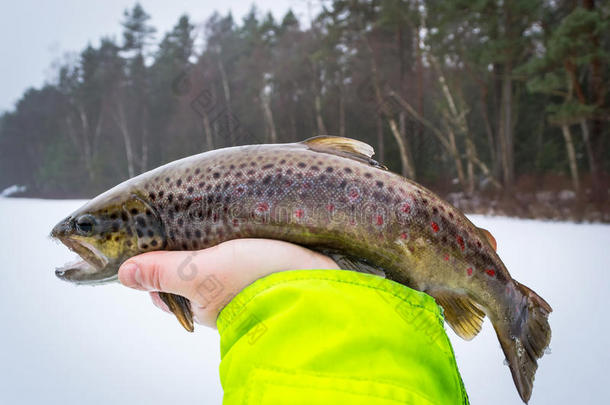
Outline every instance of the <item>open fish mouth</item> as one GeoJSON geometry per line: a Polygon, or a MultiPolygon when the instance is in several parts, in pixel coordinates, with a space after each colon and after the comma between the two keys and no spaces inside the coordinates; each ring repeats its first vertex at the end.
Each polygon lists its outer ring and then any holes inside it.
{"type": "Polygon", "coordinates": [[[117,270],[110,266],[108,258],[93,246],[86,242],[75,240],[68,237],[60,237],[59,240],[71,250],[79,255],[80,259],[68,263],[60,267],[56,268],[55,273],[58,278],[79,284],[94,284],[112,281],[117,278],[117,270]]]}

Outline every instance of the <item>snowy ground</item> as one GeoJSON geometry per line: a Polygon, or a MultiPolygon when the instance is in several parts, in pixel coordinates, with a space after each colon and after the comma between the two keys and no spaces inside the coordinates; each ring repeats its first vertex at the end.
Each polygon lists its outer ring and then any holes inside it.
{"type": "MultiPolygon", "coordinates": [[[[201,327],[193,334],[185,333],[173,319],[152,306],[147,295],[115,285],[99,287],[78,287],[62,282],[54,276],[52,268],[74,258],[66,248],[51,241],[47,235],[55,223],[82,203],[78,201],[59,201],[0,198],[0,256],[3,264],[0,274],[0,403],[124,404],[139,403],[220,404],[222,396],[217,369],[219,362],[219,340],[216,331],[201,327]]],[[[498,241],[500,254],[514,277],[535,290],[553,306],[551,352],[541,360],[531,404],[606,403],[609,355],[606,345],[609,330],[605,303],[610,294],[608,257],[610,246],[610,225],[582,225],[472,216],[474,223],[492,231],[498,241]]],[[[460,369],[473,405],[492,404],[520,404],[519,399],[490,323],[486,321],[482,333],[471,342],[463,342],[450,331],[460,369]]]]}

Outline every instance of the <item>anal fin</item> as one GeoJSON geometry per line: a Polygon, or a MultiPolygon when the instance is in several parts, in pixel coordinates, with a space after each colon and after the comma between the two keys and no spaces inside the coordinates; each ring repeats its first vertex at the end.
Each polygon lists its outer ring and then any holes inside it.
{"type": "Polygon", "coordinates": [[[465,295],[446,290],[438,290],[428,293],[433,296],[439,305],[443,308],[445,319],[458,336],[466,340],[470,340],[476,336],[480,331],[485,315],[483,311],[468,297],[465,295]]]}

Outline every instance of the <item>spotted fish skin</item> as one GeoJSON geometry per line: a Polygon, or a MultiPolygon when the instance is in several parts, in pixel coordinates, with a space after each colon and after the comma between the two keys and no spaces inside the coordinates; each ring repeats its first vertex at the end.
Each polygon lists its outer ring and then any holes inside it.
{"type": "Polygon", "coordinates": [[[64,221],[70,221],[85,215],[108,215],[113,210],[125,212],[125,204],[135,199],[143,204],[145,208],[126,213],[135,216],[118,225],[133,234],[134,249],[116,260],[117,264],[138,253],[154,250],[194,250],[206,248],[235,238],[271,238],[297,243],[323,252],[348,258],[354,263],[382,270],[388,278],[432,295],[443,308],[447,321],[460,336],[470,339],[477,334],[485,314],[491,319],[511,368],[518,389],[525,403],[529,399],[537,363],[551,339],[547,318],[552,308],[532,291],[513,280],[483,232],[451,205],[420,185],[379,167],[369,154],[356,149],[351,151],[348,138],[320,137],[300,143],[245,146],[215,150],[176,161],[129,180],[98,197],[64,221]],[[348,144],[334,147],[338,139],[348,144]]]}

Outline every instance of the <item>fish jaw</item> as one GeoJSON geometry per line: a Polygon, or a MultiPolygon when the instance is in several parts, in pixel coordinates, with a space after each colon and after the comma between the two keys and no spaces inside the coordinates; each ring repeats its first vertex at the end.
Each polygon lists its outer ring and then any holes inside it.
{"type": "Polygon", "coordinates": [[[79,255],[81,259],[66,264],[55,269],[55,275],[60,279],[78,284],[99,284],[113,281],[117,279],[118,266],[111,262],[107,257],[91,244],[72,234],[74,225],[70,216],[56,225],[51,232],[51,237],[60,241],[72,251],[79,255]]]}

